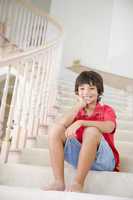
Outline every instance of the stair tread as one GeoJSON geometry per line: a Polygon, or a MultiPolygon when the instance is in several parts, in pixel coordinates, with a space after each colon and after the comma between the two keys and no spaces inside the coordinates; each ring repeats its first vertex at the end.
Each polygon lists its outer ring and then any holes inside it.
{"type": "Polygon", "coordinates": [[[8,197],[10,200],[14,200],[15,198],[21,200],[27,200],[29,199],[34,200],[38,199],[43,200],[47,198],[47,200],[66,200],[70,199],[77,200],[85,199],[84,200],[120,200],[129,200],[132,198],[126,198],[110,196],[100,195],[89,194],[71,193],[66,192],[50,191],[43,191],[39,189],[29,189],[20,187],[16,187],[2,186],[0,184],[0,193],[3,200],[8,200],[8,197]]]}

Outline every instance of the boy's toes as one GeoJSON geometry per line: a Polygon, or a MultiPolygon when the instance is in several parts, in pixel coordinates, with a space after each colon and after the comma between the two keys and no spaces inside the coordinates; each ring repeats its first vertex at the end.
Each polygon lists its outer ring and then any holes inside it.
{"type": "Polygon", "coordinates": [[[51,190],[56,191],[64,191],[65,189],[65,184],[61,183],[58,183],[54,182],[54,183],[47,185],[42,188],[42,190],[49,191],[53,191],[51,190]]]}
{"type": "Polygon", "coordinates": [[[83,192],[83,186],[80,184],[76,182],[75,181],[72,185],[65,189],[67,190],[64,191],[71,192],[83,192]]]}

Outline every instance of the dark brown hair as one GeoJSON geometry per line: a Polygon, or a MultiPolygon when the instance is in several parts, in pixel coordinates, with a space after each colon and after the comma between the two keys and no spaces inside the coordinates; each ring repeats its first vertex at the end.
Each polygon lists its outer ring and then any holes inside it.
{"type": "Polygon", "coordinates": [[[98,97],[97,101],[98,103],[101,99],[101,97],[104,91],[103,80],[103,79],[100,74],[94,71],[84,71],[80,73],[76,79],[75,86],[75,94],[78,94],[78,90],[79,86],[81,86],[83,84],[89,84],[91,87],[92,85],[96,86],[98,93],[98,97]]]}

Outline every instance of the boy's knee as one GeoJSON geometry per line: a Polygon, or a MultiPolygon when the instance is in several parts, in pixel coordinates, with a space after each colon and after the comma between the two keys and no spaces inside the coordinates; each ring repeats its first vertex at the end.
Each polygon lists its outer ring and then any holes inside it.
{"type": "Polygon", "coordinates": [[[59,124],[54,124],[50,129],[48,134],[48,138],[51,139],[62,138],[63,136],[64,135],[65,135],[63,127],[59,124]]]}
{"type": "Polygon", "coordinates": [[[100,139],[102,135],[98,128],[94,127],[87,127],[84,132],[83,137],[83,139],[93,137],[91,138],[96,138],[100,139]]]}

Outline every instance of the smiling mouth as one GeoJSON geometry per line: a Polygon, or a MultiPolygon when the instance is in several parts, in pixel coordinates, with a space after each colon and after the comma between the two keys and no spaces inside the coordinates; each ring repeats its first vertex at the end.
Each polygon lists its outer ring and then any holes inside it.
{"type": "Polygon", "coordinates": [[[87,96],[85,97],[83,97],[85,101],[89,101],[92,97],[88,96],[90,97],[87,96]]]}

